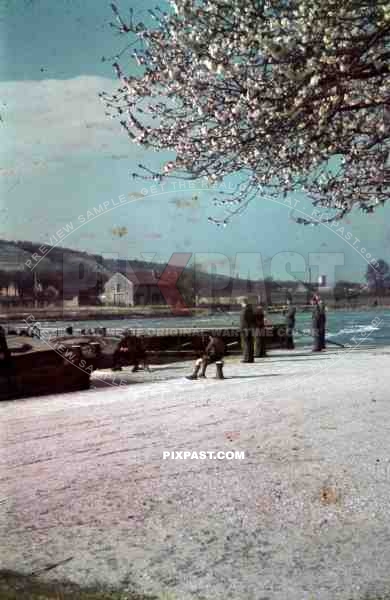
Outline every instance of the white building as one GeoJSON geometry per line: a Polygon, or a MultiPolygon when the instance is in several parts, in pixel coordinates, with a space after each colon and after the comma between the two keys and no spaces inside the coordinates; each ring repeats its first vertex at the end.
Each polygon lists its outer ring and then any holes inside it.
{"type": "Polygon", "coordinates": [[[21,294],[19,294],[18,286],[14,283],[9,283],[8,285],[1,288],[0,289],[0,295],[3,296],[13,297],[17,297],[21,294]]]}
{"type": "Polygon", "coordinates": [[[320,275],[318,279],[318,286],[322,288],[327,288],[327,279],[326,275],[320,275]]]}
{"type": "Polygon", "coordinates": [[[134,283],[121,273],[117,272],[108,280],[104,286],[104,291],[101,298],[104,304],[118,306],[134,306],[134,283]]]}
{"type": "Polygon", "coordinates": [[[66,308],[75,308],[79,307],[79,300],[78,295],[74,294],[70,294],[63,297],[63,307],[66,308]]]}

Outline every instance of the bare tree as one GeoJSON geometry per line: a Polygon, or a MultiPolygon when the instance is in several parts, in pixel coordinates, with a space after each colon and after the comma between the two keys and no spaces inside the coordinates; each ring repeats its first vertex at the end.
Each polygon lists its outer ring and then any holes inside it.
{"type": "Polygon", "coordinates": [[[379,259],[375,266],[368,264],[366,272],[366,277],[368,288],[372,291],[374,291],[376,295],[384,295],[386,289],[390,288],[390,268],[388,263],[384,259],[379,259]]]}

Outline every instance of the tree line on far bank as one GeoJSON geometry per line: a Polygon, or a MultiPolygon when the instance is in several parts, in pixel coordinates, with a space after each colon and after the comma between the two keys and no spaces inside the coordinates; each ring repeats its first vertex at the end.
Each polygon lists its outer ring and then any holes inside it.
{"type": "MultiPolygon", "coordinates": [[[[193,269],[185,270],[179,278],[177,286],[188,306],[194,306],[200,302],[222,307],[226,302],[226,298],[231,298],[233,304],[236,294],[247,295],[266,305],[285,304],[290,299],[300,305],[309,304],[313,294],[319,291],[329,303],[337,305],[372,305],[390,296],[390,266],[385,260],[379,258],[377,270],[369,264],[365,276],[365,281],[360,283],[346,280],[337,280],[333,288],[320,288],[315,284],[304,283],[300,281],[278,281],[269,276],[263,281],[248,281],[233,279],[227,284],[228,277],[220,276],[216,279],[204,272],[197,278],[193,269]],[[199,295],[199,287],[204,290],[199,295]]],[[[7,303],[7,298],[4,292],[10,285],[16,297],[8,299],[13,303],[33,299],[43,306],[60,304],[63,298],[63,275],[58,272],[41,272],[36,280],[31,272],[4,270],[0,270],[0,303],[7,303]]],[[[94,287],[79,294],[79,303],[85,305],[99,305],[98,297],[103,291],[105,282],[109,279],[108,273],[100,273],[94,287]]]]}

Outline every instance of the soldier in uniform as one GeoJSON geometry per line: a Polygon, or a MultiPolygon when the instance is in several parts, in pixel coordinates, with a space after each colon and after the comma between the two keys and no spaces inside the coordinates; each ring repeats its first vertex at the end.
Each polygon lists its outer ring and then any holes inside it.
{"type": "Polygon", "coordinates": [[[312,300],[313,309],[312,312],[312,324],[313,346],[313,352],[318,352],[322,350],[321,333],[321,311],[319,301],[319,296],[314,296],[312,300]]]}
{"type": "Polygon", "coordinates": [[[324,350],[326,347],[325,341],[326,323],[326,308],[325,304],[322,299],[319,299],[319,341],[321,350],[324,350]]]}
{"type": "Polygon", "coordinates": [[[265,318],[263,306],[259,305],[255,311],[255,322],[256,326],[255,331],[254,354],[255,358],[266,357],[266,341],[265,318]]]}
{"type": "Polygon", "coordinates": [[[256,327],[255,315],[252,306],[247,299],[243,302],[240,317],[240,324],[241,342],[243,353],[243,357],[241,362],[248,363],[254,363],[254,331],[256,327]]]}
{"type": "Polygon", "coordinates": [[[122,369],[122,366],[134,365],[133,366],[132,372],[138,372],[140,363],[143,362],[145,367],[146,365],[147,354],[145,344],[141,337],[127,334],[121,340],[113,356],[113,365],[112,370],[118,371],[122,369]]]}
{"type": "Polygon", "coordinates": [[[206,371],[208,364],[217,363],[221,367],[217,370],[218,378],[223,379],[222,364],[223,366],[223,359],[225,352],[225,345],[223,339],[220,337],[211,335],[209,338],[209,342],[204,352],[203,356],[196,361],[192,375],[187,376],[187,379],[194,380],[198,378],[199,370],[201,370],[199,377],[206,378],[206,371]]]}
{"type": "Polygon", "coordinates": [[[296,308],[292,303],[291,298],[287,299],[286,323],[286,349],[291,350],[295,348],[293,336],[295,326],[296,308]]]}
{"type": "Polygon", "coordinates": [[[14,373],[13,364],[11,356],[11,352],[8,347],[6,336],[4,328],[0,324],[0,374],[2,371],[7,379],[9,386],[13,388],[14,386],[11,375],[15,374],[14,373]]]}

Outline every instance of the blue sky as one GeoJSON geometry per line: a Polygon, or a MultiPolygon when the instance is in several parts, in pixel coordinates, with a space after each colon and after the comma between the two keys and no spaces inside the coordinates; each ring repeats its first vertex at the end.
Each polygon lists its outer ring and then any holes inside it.
{"type": "MultiPolygon", "coordinates": [[[[344,266],[337,267],[336,278],[360,279],[367,266],[358,249],[364,246],[373,257],[389,259],[389,229],[384,225],[390,209],[381,209],[373,216],[352,215],[342,224],[359,242],[353,247],[334,231],[323,227],[304,227],[293,222],[290,207],[258,198],[245,213],[224,229],[217,229],[206,221],[209,216],[218,216],[208,190],[166,189],[164,194],[137,200],[135,196],[145,185],[129,176],[140,162],[154,166],[165,160],[164,156],[145,152],[137,146],[131,145],[116,121],[108,119],[98,97],[98,92],[113,90],[117,87],[110,61],[102,63],[101,56],[112,56],[124,46],[109,26],[112,16],[108,0],[0,0],[1,53],[0,60],[1,165],[0,170],[0,237],[8,239],[28,239],[45,242],[59,229],[100,204],[123,195],[134,200],[107,213],[80,228],[67,238],[64,245],[86,251],[140,258],[145,257],[168,260],[173,252],[190,252],[196,254],[204,265],[215,264],[220,271],[226,272],[239,253],[238,270],[244,275],[258,276],[261,271],[257,254],[261,253],[265,275],[271,264],[273,276],[283,276],[288,253],[298,253],[307,261],[309,253],[343,253],[344,266]],[[118,226],[127,227],[128,234],[119,240],[111,231],[118,226]]],[[[156,2],[121,0],[119,4],[124,13],[130,5],[145,20],[145,10],[156,2]]],[[[310,214],[311,204],[301,196],[297,209],[310,214]]],[[[300,271],[299,259],[293,254],[291,271],[300,271]]]]}

